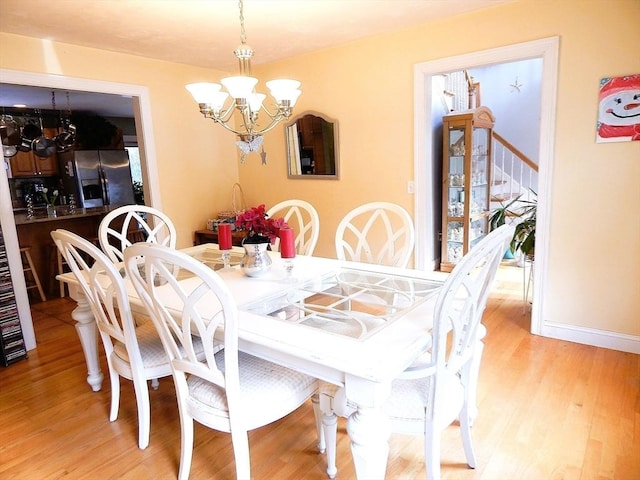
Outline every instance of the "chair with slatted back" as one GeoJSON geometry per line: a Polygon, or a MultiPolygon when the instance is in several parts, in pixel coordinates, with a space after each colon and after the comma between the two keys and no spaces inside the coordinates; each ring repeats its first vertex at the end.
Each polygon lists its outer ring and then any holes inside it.
{"type": "Polygon", "coordinates": [[[144,449],[149,445],[150,425],[150,404],[147,380],[155,381],[154,388],[157,388],[157,379],[171,375],[171,368],[160,339],[154,326],[150,321],[137,326],[133,318],[126,289],[120,269],[99,249],[89,241],[69,231],[60,229],[50,232],[55,244],[65,259],[68,266],[75,276],[90,305],[101,337],[107,360],[111,386],[110,421],[115,421],[118,416],[120,392],[120,376],[133,381],[138,412],[139,437],[138,442],[139,448],[144,449]]]}
{"type": "MultiPolygon", "coordinates": [[[[392,382],[390,396],[383,406],[383,411],[389,416],[392,432],[422,436],[424,440],[426,472],[428,480],[440,479],[440,454],[441,432],[457,419],[459,420],[465,454],[470,467],[475,468],[476,461],[471,438],[471,394],[475,390],[474,379],[478,358],[479,339],[482,335],[481,321],[491,287],[501,260],[513,234],[514,226],[503,225],[478,242],[455,267],[443,285],[435,306],[431,348],[420,361],[416,362],[392,382]]],[[[349,405],[343,388],[320,382],[320,406],[322,411],[329,477],[333,478],[337,471],[335,464],[337,416],[350,416],[355,410],[349,405]]]]}
{"type": "Polygon", "coordinates": [[[125,266],[127,274],[158,331],[171,362],[181,425],[181,452],[178,479],[188,479],[193,451],[194,421],[213,429],[230,433],[235,457],[236,475],[238,479],[251,479],[248,432],[284,417],[302,405],[317,389],[317,380],[312,377],[239,351],[238,346],[238,309],[230,291],[220,276],[209,267],[184,253],[163,246],[144,243],[138,243],[125,250],[125,266]],[[193,340],[196,335],[204,344],[206,360],[200,361],[193,352],[193,340]]]}
{"type": "Polygon", "coordinates": [[[356,261],[368,263],[403,267],[407,266],[413,252],[415,241],[415,232],[412,219],[408,212],[399,205],[387,202],[372,202],[357,207],[346,214],[338,225],[335,236],[335,246],[337,258],[343,260],[356,261]]]}
{"type": "Polygon", "coordinates": [[[98,234],[101,248],[114,263],[121,262],[123,258],[123,253],[126,248],[134,243],[140,242],[155,243],[175,248],[177,240],[177,234],[174,224],[168,216],[155,208],[143,205],[124,205],[108,213],[102,220],[98,229],[98,234]]]}
{"type": "MultiPolygon", "coordinates": [[[[296,232],[295,243],[296,253],[300,255],[312,255],[318,240],[319,234],[319,217],[315,208],[309,203],[305,201],[296,199],[281,202],[273,206],[266,212],[270,218],[281,217],[296,232]]],[[[279,239],[277,239],[272,247],[275,251],[279,251],[279,239]]]]}

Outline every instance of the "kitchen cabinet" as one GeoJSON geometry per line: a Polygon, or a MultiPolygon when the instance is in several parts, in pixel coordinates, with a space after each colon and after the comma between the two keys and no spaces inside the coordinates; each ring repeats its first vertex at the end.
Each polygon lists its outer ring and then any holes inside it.
{"type": "MultiPolygon", "coordinates": [[[[37,155],[32,151],[24,152],[19,150],[17,154],[10,159],[11,171],[13,177],[53,176],[58,175],[59,171],[57,156],[55,153],[48,157],[41,157],[37,155]]],[[[50,129],[44,128],[44,134],[49,138],[54,138],[57,133],[57,129],[50,129]]]]}
{"type": "Polygon", "coordinates": [[[482,238],[488,233],[488,223],[490,203],[491,157],[492,133],[495,118],[488,107],[480,107],[475,109],[452,113],[443,117],[443,178],[441,271],[450,272],[458,261],[482,238]]]}
{"type": "Polygon", "coordinates": [[[18,151],[16,155],[10,159],[11,169],[13,177],[53,176],[59,174],[56,153],[49,157],[38,157],[33,151],[26,152],[18,151]]]}

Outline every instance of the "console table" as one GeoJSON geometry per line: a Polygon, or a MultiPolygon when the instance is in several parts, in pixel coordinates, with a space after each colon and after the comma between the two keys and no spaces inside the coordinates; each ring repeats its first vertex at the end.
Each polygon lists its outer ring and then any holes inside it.
{"type": "MultiPolygon", "coordinates": [[[[198,230],[194,232],[194,246],[195,246],[207,243],[218,243],[218,235],[217,231],[215,231],[204,229],[206,230],[198,230]]],[[[246,232],[242,231],[232,231],[232,242],[234,246],[241,246],[242,241],[246,235],[246,232]]]]}

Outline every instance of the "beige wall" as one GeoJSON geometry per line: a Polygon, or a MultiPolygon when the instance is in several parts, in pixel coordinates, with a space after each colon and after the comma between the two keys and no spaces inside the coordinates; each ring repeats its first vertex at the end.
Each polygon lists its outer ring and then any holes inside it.
{"type": "Polygon", "coordinates": [[[560,40],[557,123],[553,182],[548,284],[549,295],[543,315],[544,321],[640,336],[640,143],[594,144],[598,83],[600,77],[640,72],[640,60],[638,56],[640,4],[637,0],[526,0],[444,20],[253,69],[263,79],[289,76],[303,81],[303,93],[295,111],[316,110],[339,119],[341,180],[287,180],[284,153],[284,133],[281,126],[265,137],[268,165],[262,166],[257,155],[248,156],[246,165],[238,165],[233,136],[203,119],[183,86],[188,82],[220,78],[220,72],[61,44],[52,44],[0,32],[0,68],[47,73],[144,85],[149,87],[163,208],[177,223],[181,247],[189,244],[192,230],[202,227],[207,217],[230,207],[231,186],[239,177],[249,204],[264,203],[268,206],[287,198],[303,198],[317,206],[322,224],[318,255],[333,256],[332,233],[345,211],[370,200],[390,200],[413,211],[413,197],[405,192],[413,173],[413,66],[417,63],[558,35],[560,40]]]}
{"type": "Polygon", "coordinates": [[[322,225],[317,255],[333,256],[332,235],[341,216],[356,205],[375,199],[397,202],[413,212],[413,197],[406,192],[407,182],[413,175],[413,66],[418,63],[559,35],[560,43],[555,159],[553,177],[548,282],[549,297],[545,302],[544,321],[640,336],[640,142],[595,144],[598,83],[601,77],[640,73],[640,59],[636,46],[640,44],[640,2],[633,0],[525,0],[468,15],[460,16],[280,62],[256,69],[261,77],[291,76],[302,81],[303,92],[295,111],[316,110],[338,119],[342,176],[341,181],[287,180],[284,156],[284,134],[281,128],[266,137],[265,146],[271,162],[263,168],[256,157],[240,168],[240,180],[251,203],[264,202],[269,205],[286,198],[299,197],[317,206],[322,225]]]}

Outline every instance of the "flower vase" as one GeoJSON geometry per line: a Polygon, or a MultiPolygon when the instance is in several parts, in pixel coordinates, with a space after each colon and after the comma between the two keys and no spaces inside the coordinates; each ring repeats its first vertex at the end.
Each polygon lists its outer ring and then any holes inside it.
{"type": "Polygon", "coordinates": [[[55,205],[46,204],[48,205],[46,207],[47,215],[49,218],[53,218],[57,217],[57,213],[55,205]]]}
{"type": "Polygon", "coordinates": [[[268,240],[261,242],[256,242],[246,238],[242,243],[245,253],[240,263],[241,270],[248,276],[253,277],[257,277],[262,275],[269,271],[272,265],[272,261],[267,251],[269,244],[268,240]]]}

